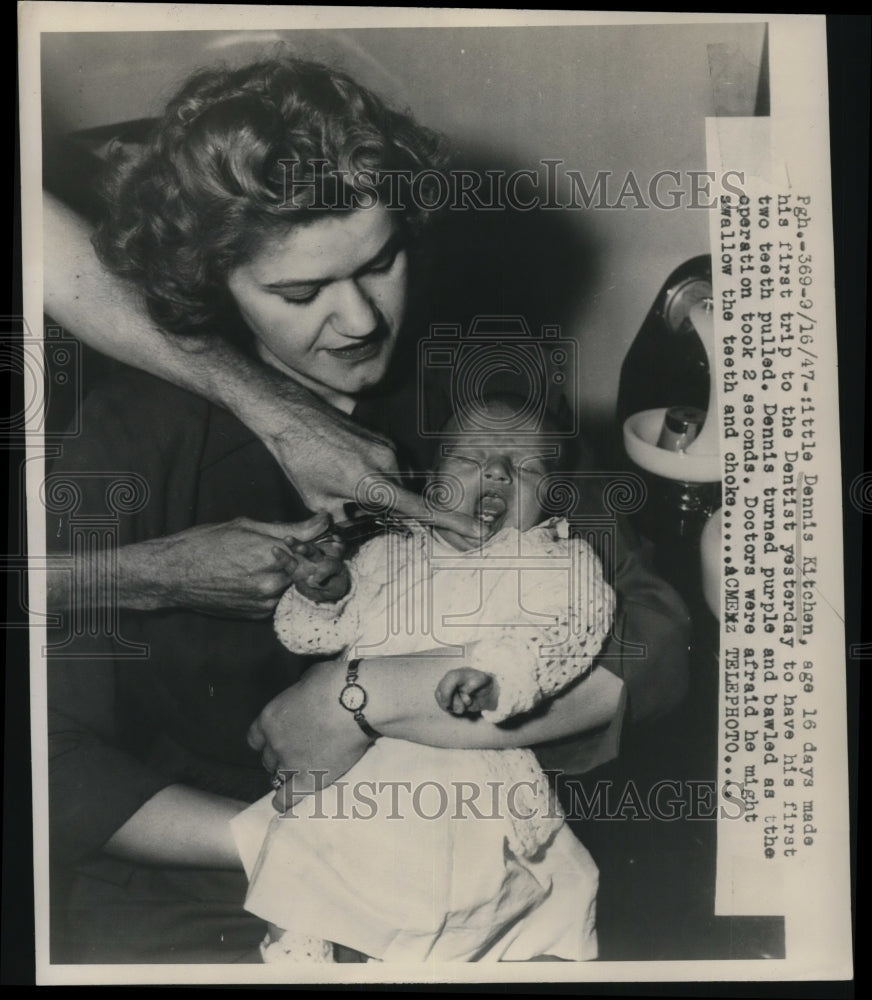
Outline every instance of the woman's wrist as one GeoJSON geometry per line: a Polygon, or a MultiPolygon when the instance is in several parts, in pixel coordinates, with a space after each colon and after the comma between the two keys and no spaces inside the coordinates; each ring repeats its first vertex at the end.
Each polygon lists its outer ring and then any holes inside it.
{"type": "Polygon", "coordinates": [[[369,695],[360,677],[360,669],[363,663],[363,658],[353,658],[347,662],[344,683],[339,695],[339,703],[352,717],[365,737],[373,742],[383,734],[373,727],[364,712],[369,702],[369,695]]]}
{"type": "MultiPolygon", "coordinates": [[[[338,660],[322,662],[308,672],[301,683],[309,687],[309,707],[319,718],[327,729],[332,727],[346,738],[345,742],[350,746],[359,743],[362,751],[373,741],[358,725],[354,718],[354,712],[345,707],[342,700],[343,692],[347,685],[349,662],[338,660]]],[[[367,693],[367,706],[371,696],[364,677],[359,682],[367,693]]]]}
{"type": "Polygon", "coordinates": [[[427,715],[437,716],[442,713],[435,700],[436,683],[448,667],[441,664],[434,670],[431,658],[420,658],[420,671],[414,663],[409,663],[410,657],[374,656],[360,658],[358,672],[359,682],[366,692],[367,700],[365,713],[368,724],[383,735],[409,739],[417,722],[427,715]],[[431,675],[435,683],[428,683],[431,675]]]}

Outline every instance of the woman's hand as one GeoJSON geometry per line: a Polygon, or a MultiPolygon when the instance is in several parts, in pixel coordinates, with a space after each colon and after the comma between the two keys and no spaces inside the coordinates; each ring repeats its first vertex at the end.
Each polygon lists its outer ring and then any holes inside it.
{"type": "Polygon", "coordinates": [[[353,719],[351,713],[339,704],[338,697],[344,683],[346,664],[330,661],[311,667],[299,682],[282,692],[267,705],[248,730],[248,743],[253,749],[261,751],[264,767],[271,773],[281,769],[286,780],[285,786],[278,791],[274,801],[275,808],[282,811],[291,804],[291,794],[305,794],[330,784],[347,772],[367,750],[370,741],[353,719]]]}

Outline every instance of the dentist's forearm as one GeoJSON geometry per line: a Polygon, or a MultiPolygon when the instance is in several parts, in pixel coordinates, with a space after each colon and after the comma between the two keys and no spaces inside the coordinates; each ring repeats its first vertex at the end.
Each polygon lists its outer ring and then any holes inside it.
{"type": "MultiPolygon", "coordinates": [[[[52,318],[99,352],[197,393],[236,412],[256,417],[279,383],[290,400],[296,393],[303,405],[310,404],[308,394],[285,377],[244,356],[231,345],[216,337],[184,338],[168,335],[152,322],[134,286],[106,270],[99,261],[91,243],[91,232],[87,223],[55,197],[44,194],[44,309],[52,318]]],[[[286,429],[288,418],[284,408],[282,426],[286,429]]],[[[268,419],[260,415],[261,425],[268,419]]]]}

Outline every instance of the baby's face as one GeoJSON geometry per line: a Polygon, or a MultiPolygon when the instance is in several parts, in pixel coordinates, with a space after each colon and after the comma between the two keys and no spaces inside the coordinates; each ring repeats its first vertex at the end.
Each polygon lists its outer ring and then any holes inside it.
{"type": "Polygon", "coordinates": [[[481,525],[481,537],[478,542],[445,532],[451,542],[458,548],[467,549],[486,541],[504,528],[516,528],[523,531],[535,526],[543,518],[537,497],[537,488],[542,478],[549,470],[547,462],[547,447],[537,438],[526,438],[523,444],[499,437],[483,444],[481,435],[460,437],[442,445],[434,480],[438,482],[440,474],[453,477],[460,482],[462,493],[459,504],[451,508],[476,519],[481,525]]]}

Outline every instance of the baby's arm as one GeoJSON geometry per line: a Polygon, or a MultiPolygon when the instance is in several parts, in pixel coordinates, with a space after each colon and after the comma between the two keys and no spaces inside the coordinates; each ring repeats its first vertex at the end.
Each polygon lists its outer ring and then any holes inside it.
{"type": "Polygon", "coordinates": [[[571,555],[572,570],[570,576],[560,572],[539,574],[536,578],[539,606],[553,608],[557,619],[555,623],[531,632],[528,626],[508,624],[468,648],[466,666],[447,672],[437,687],[436,700],[443,709],[457,715],[479,712],[491,722],[500,722],[529,710],[588,674],[611,626],[614,609],[614,592],[604,579],[601,564],[591,548],[579,538],[562,540],[563,555],[571,555]],[[568,585],[570,578],[581,583],[576,594],[568,585]]]}
{"type": "Polygon", "coordinates": [[[361,616],[371,605],[375,594],[382,584],[384,575],[382,554],[385,549],[385,538],[381,536],[369,540],[348,563],[338,560],[335,554],[338,549],[321,542],[322,553],[311,558],[305,556],[305,547],[290,546],[300,562],[293,578],[295,582],[283,595],[276,608],[274,626],[279,640],[292,652],[304,655],[332,655],[340,652],[356,641],[359,635],[361,616]]]}
{"type": "Polygon", "coordinates": [[[538,652],[536,681],[541,696],[537,701],[554,696],[575,681],[588,675],[612,627],[615,609],[615,594],[613,588],[606,582],[600,560],[590,545],[577,536],[565,540],[573,566],[572,575],[578,585],[576,597],[571,603],[567,601],[565,589],[561,600],[558,590],[554,592],[555,607],[560,609],[557,626],[545,630],[545,637],[538,652]]]}

